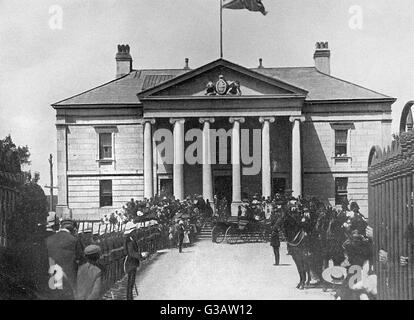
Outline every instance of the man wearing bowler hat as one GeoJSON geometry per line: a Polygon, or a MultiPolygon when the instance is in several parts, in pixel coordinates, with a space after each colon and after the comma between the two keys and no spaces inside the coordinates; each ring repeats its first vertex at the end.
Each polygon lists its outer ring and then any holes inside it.
{"type": "Polygon", "coordinates": [[[74,299],[75,286],[76,282],[76,276],[78,263],[81,259],[83,254],[82,246],[76,237],[72,234],[77,224],[73,220],[67,219],[61,220],[60,230],[46,239],[47,248],[49,260],[49,273],[50,277],[49,282],[49,287],[53,292],[53,298],[57,300],[70,300],[74,299]]]}

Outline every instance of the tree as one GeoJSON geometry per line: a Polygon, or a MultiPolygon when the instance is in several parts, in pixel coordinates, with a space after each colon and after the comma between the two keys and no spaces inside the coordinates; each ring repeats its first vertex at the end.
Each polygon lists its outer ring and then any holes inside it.
{"type": "Polygon", "coordinates": [[[0,148],[5,152],[9,151],[14,152],[16,153],[20,163],[20,165],[25,165],[23,164],[30,165],[31,163],[30,159],[29,161],[30,155],[30,154],[28,146],[16,146],[14,142],[13,142],[10,133],[9,135],[4,138],[4,139],[0,140],[0,148]]]}

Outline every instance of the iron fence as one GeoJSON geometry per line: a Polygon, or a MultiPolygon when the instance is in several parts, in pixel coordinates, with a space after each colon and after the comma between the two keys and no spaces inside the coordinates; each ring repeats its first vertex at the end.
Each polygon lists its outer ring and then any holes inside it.
{"type": "MultiPolygon", "coordinates": [[[[123,278],[124,274],[124,262],[126,255],[124,247],[124,239],[123,232],[126,226],[122,223],[114,224],[102,224],[101,220],[77,220],[78,226],[79,238],[84,248],[91,243],[97,244],[101,247],[102,253],[99,263],[103,266],[103,292],[109,290],[115,283],[123,278]]],[[[159,226],[141,227],[131,234],[136,242],[140,253],[147,252],[150,256],[157,251],[168,247],[168,231],[159,226]]]]}
{"type": "Polygon", "coordinates": [[[414,131],[402,132],[397,142],[393,141],[391,146],[383,150],[378,147],[373,147],[370,152],[368,173],[369,179],[369,216],[370,224],[373,228],[374,246],[374,268],[378,278],[378,298],[390,300],[410,300],[414,299],[413,238],[414,190],[414,131]]]}

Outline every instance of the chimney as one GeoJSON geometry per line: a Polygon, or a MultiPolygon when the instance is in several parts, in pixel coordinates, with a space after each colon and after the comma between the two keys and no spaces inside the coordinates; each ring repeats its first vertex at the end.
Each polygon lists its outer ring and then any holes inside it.
{"type": "Polygon", "coordinates": [[[330,51],[328,46],[328,42],[317,42],[316,45],[316,49],[314,54],[315,66],[317,70],[323,73],[330,75],[330,51]]]}
{"type": "Polygon", "coordinates": [[[189,58],[185,58],[185,63],[184,70],[189,70],[190,69],[189,66],[189,58]]]}
{"type": "Polygon", "coordinates": [[[263,59],[261,58],[259,58],[259,64],[258,68],[263,68],[263,59]]]}
{"type": "Polygon", "coordinates": [[[132,58],[130,54],[130,49],[129,45],[118,45],[118,51],[116,55],[116,78],[118,78],[130,73],[132,70],[132,58]]]}

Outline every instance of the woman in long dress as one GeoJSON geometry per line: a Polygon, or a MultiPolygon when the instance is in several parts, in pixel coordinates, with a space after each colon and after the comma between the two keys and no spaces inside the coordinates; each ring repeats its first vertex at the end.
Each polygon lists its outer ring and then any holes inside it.
{"type": "Polygon", "coordinates": [[[184,247],[187,247],[190,243],[189,235],[190,231],[190,229],[188,223],[186,223],[184,229],[184,236],[183,243],[184,247]]]}

